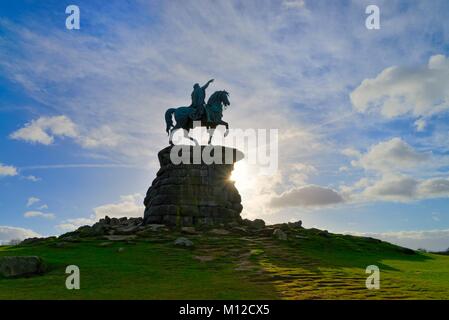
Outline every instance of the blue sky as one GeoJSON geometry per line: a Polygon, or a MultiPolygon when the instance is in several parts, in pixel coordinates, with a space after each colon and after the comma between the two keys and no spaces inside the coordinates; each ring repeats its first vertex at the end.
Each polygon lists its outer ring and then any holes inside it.
{"type": "Polygon", "coordinates": [[[243,198],[244,217],[262,218],[271,223],[302,219],[306,227],[318,227],[332,231],[367,234],[415,248],[444,249],[449,247],[449,179],[449,116],[449,26],[445,21],[449,6],[447,1],[311,1],[304,0],[244,1],[10,1],[0,2],[0,241],[34,235],[57,235],[105,215],[142,215],[142,197],[155,175],[157,168],[156,152],[167,145],[163,116],[166,108],[188,104],[192,84],[216,78],[209,91],[225,89],[231,93],[231,106],[223,115],[233,128],[279,129],[279,170],[272,176],[260,175],[257,166],[241,165],[247,179],[237,182],[243,198]],[[368,30],[365,26],[367,4],[379,5],[381,17],[381,30],[368,30]],[[81,12],[81,30],[67,30],[65,8],[70,4],[78,5],[81,12]]]}

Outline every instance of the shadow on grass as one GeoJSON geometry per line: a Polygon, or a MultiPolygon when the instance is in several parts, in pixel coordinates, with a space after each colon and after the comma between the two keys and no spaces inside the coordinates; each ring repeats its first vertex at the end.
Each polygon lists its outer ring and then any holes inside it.
{"type": "Polygon", "coordinates": [[[273,240],[279,247],[278,249],[266,249],[268,254],[265,257],[268,261],[281,268],[295,268],[299,267],[314,273],[321,274],[321,268],[330,268],[336,270],[344,268],[357,268],[364,269],[370,265],[377,265],[381,270],[394,271],[401,271],[382,262],[383,260],[399,260],[411,262],[423,262],[429,260],[433,260],[433,258],[412,250],[381,241],[376,239],[342,235],[327,234],[326,236],[314,235],[309,235],[308,239],[292,239],[286,242],[273,240]]]}

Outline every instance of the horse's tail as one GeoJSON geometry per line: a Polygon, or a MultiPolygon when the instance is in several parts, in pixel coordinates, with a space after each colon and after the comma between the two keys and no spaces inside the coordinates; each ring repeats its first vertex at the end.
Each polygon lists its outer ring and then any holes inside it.
{"type": "Polygon", "coordinates": [[[173,123],[172,116],[176,109],[175,108],[171,108],[167,110],[165,114],[166,127],[166,131],[169,136],[170,130],[173,126],[174,127],[173,123]]]}

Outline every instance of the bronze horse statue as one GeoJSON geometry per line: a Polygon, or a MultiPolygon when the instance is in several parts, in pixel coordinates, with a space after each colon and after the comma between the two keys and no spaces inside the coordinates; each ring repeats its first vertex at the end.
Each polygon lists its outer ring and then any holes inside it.
{"type": "Polygon", "coordinates": [[[230,104],[229,99],[229,93],[225,91],[215,91],[209,98],[205,106],[200,119],[194,121],[190,115],[196,110],[192,107],[186,107],[188,106],[168,109],[165,114],[166,127],[166,131],[169,136],[169,141],[170,145],[173,145],[172,139],[174,131],[180,129],[184,129],[184,136],[192,141],[197,145],[199,144],[196,140],[188,135],[189,131],[193,128],[196,121],[201,122],[201,126],[206,127],[209,133],[209,139],[208,144],[212,144],[211,143],[215,128],[219,125],[222,125],[226,127],[226,131],[224,135],[226,137],[229,132],[229,127],[228,123],[222,120],[222,115],[223,109],[227,109],[230,104]],[[173,115],[176,122],[176,125],[173,124],[173,115]]]}

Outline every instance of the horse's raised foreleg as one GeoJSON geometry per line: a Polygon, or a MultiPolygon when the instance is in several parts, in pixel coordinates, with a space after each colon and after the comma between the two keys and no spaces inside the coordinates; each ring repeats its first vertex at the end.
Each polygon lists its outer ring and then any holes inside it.
{"type": "Polygon", "coordinates": [[[225,137],[229,134],[229,124],[226,122],[222,120],[221,120],[217,122],[217,125],[221,125],[225,126],[226,130],[224,134],[224,138],[225,137]]]}

